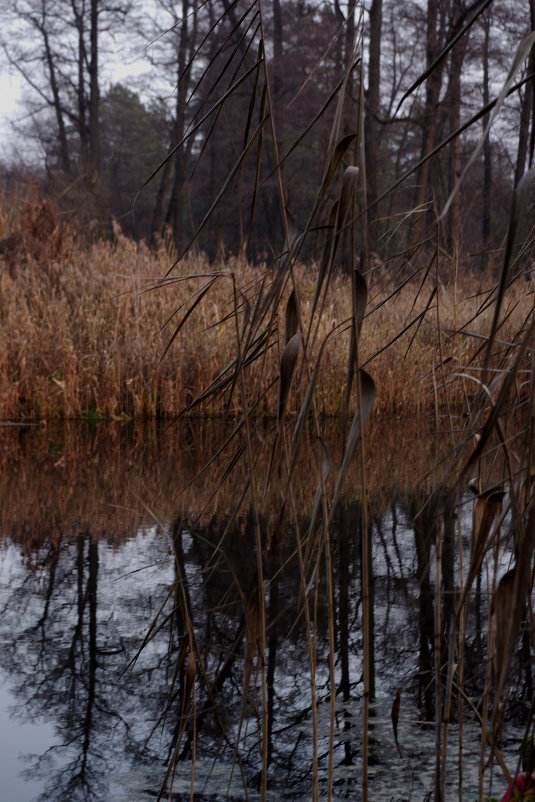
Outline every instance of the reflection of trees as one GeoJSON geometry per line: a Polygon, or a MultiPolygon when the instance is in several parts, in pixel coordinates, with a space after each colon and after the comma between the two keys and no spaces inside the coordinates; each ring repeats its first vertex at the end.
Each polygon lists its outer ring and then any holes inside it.
{"type": "MultiPolygon", "coordinates": [[[[3,602],[0,634],[7,645],[0,659],[2,668],[15,678],[20,715],[29,719],[42,715],[55,724],[58,742],[48,754],[32,760],[28,772],[43,783],[43,800],[106,800],[110,779],[120,768],[157,761],[159,768],[175,756],[177,779],[187,784],[193,754],[197,762],[211,761],[241,784],[253,790],[261,765],[260,704],[258,684],[259,655],[252,623],[258,583],[251,515],[246,513],[229,526],[227,518],[214,518],[191,529],[178,517],[166,536],[146,536],[142,561],[154,568],[128,578],[131,563],[128,541],[114,551],[85,531],[73,536],[65,533],[28,554],[28,573],[14,572],[3,602]],[[194,695],[185,670],[193,644],[197,671],[194,695]],[[150,636],[134,667],[118,678],[148,631],[150,636]],[[148,628],[161,608],[154,630],[148,628]]],[[[263,520],[267,625],[265,648],[267,687],[270,786],[280,792],[280,799],[296,799],[309,792],[314,737],[317,741],[320,769],[328,767],[328,709],[330,693],[328,621],[324,572],[314,570],[322,556],[310,550],[308,585],[313,613],[318,729],[314,734],[311,724],[310,657],[308,652],[299,565],[291,529],[270,532],[268,520],[263,520]]],[[[432,570],[437,521],[419,497],[372,518],[373,648],[377,704],[391,704],[398,686],[413,690],[425,716],[434,716],[434,595],[432,570]]],[[[337,695],[335,731],[335,769],[339,773],[338,798],[353,798],[360,781],[362,674],[361,516],[359,502],[340,507],[333,518],[332,539],[337,695]]],[[[450,587],[456,562],[453,549],[443,562],[443,585],[450,587]]],[[[390,720],[379,734],[381,741],[391,738],[390,720]]],[[[455,526],[446,517],[445,531],[455,538],[455,526]]],[[[207,792],[224,795],[216,779],[207,792]]],[[[444,634],[447,630],[447,599],[443,608],[444,634]]],[[[374,737],[382,724],[372,719],[374,737]]],[[[526,688],[532,675],[524,673],[526,688]]]]}
{"type": "MultiPolygon", "coordinates": [[[[236,762],[248,785],[254,788],[260,767],[259,692],[256,686],[258,657],[251,648],[251,606],[257,583],[252,517],[249,512],[229,528],[224,520],[213,519],[203,528],[194,530],[189,549],[184,548],[184,531],[180,523],[174,527],[173,538],[178,575],[190,625],[195,629],[200,669],[194,729],[192,716],[181,744],[180,761],[190,759],[196,733],[196,758],[217,753],[218,761],[236,762]]],[[[310,658],[307,651],[299,569],[291,531],[282,530],[272,535],[264,521],[265,575],[268,582],[267,605],[266,669],[268,696],[269,772],[277,787],[285,787],[289,795],[305,792],[309,788],[313,738],[319,738],[319,762],[326,767],[328,756],[328,728],[320,709],[328,703],[330,695],[327,628],[328,624],[324,579],[319,579],[319,594],[313,602],[314,614],[317,701],[320,711],[319,733],[314,733],[310,724],[311,706],[309,678],[310,658]]],[[[360,506],[339,509],[333,523],[333,540],[337,554],[335,584],[338,615],[336,623],[336,665],[340,680],[341,719],[337,724],[336,764],[354,767],[359,750],[355,715],[361,680],[361,633],[359,622],[361,609],[360,568],[360,506]]],[[[184,684],[183,676],[178,678],[176,711],[185,708],[180,698],[184,684]]],[[[176,616],[182,636],[186,631],[183,609],[176,616]]],[[[347,794],[353,793],[357,774],[347,782],[347,794]]],[[[302,531],[309,529],[305,520],[302,531]]]]}
{"type": "Polygon", "coordinates": [[[44,542],[38,554],[32,554],[33,571],[16,586],[11,585],[2,612],[2,638],[9,646],[2,651],[1,666],[16,682],[14,690],[20,715],[29,720],[43,718],[54,722],[58,740],[46,755],[31,758],[26,774],[43,783],[42,800],[101,800],[106,798],[109,778],[132,749],[139,751],[132,721],[133,705],[128,701],[132,678],[117,684],[119,670],[124,667],[127,647],[139,639],[137,633],[148,624],[143,598],[137,613],[129,602],[110,595],[110,586],[101,587],[99,552],[104,544],[92,538],[87,531],[71,539],[63,536],[56,545],[44,542]],[[122,603],[123,621],[119,620],[117,607],[122,603]]]}
{"type": "Polygon", "coordinates": [[[419,589],[418,603],[419,659],[419,675],[418,682],[419,700],[423,705],[424,713],[427,720],[432,720],[434,712],[433,700],[434,698],[432,681],[433,673],[434,619],[434,595],[430,577],[431,549],[435,542],[436,534],[436,521],[429,513],[429,507],[423,505],[423,499],[415,499],[411,511],[413,518],[414,534],[417,559],[417,574],[416,578],[419,589]]]}

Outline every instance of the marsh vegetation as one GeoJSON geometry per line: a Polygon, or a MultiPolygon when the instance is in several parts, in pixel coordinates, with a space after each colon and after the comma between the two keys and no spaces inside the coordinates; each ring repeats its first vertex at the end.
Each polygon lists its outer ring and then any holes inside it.
{"type": "MultiPolygon", "coordinates": [[[[34,200],[6,219],[0,365],[3,416],[26,422],[86,416],[106,427],[105,419],[199,417],[206,432],[220,416],[229,426],[191,477],[175,477],[176,507],[158,523],[169,544],[173,577],[128,669],[153,655],[157,636],[167,635],[166,686],[159,712],[170,726],[159,796],[271,798],[288,782],[292,799],[434,799],[479,797],[511,781],[519,767],[505,746],[533,738],[533,582],[535,518],[533,491],[534,384],[533,249],[532,209],[534,3],[526,4],[524,24],[504,25],[504,10],[497,2],[390,4],[316,6],[289,3],[184,3],[173,30],[178,80],[171,149],[151,178],[162,204],[150,247],[125,237],[115,221],[112,239],[90,238],[91,227],[63,223],[47,202],[34,200]],[[422,756],[403,729],[406,693],[433,734],[422,756]],[[296,20],[328,39],[291,68],[296,20]],[[511,52],[492,61],[490,44],[495,29],[508,31],[511,52]],[[398,45],[396,11],[405,30],[422,31],[410,52],[398,45]],[[392,726],[385,754],[374,734],[374,720],[388,717],[392,726]],[[392,47],[392,86],[381,79],[381,44],[392,47]],[[408,768],[398,787],[384,789],[393,764],[408,768]],[[422,785],[408,781],[421,757],[428,773],[422,785]],[[474,70],[484,91],[474,108],[462,101],[474,98],[474,70]],[[208,774],[219,779],[233,783],[224,788],[204,785],[208,774]],[[497,174],[497,150],[512,163],[497,174]],[[223,137],[239,127],[228,151],[223,137]],[[384,502],[393,475],[401,478],[384,502]],[[517,136],[504,128],[514,118],[517,136]]],[[[67,153],[79,167],[88,192],[99,186],[99,149],[78,150],[74,134],[67,153]]],[[[88,599],[94,599],[98,539],[79,543],[78,577],[88,570],[88,599]]],[[[88,637],[95,648],[96,608],[90,608],[88,637]]]]}

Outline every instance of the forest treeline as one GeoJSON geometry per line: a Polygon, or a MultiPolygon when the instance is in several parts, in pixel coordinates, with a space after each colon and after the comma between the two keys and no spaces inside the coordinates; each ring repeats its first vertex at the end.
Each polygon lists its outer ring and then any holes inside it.
{"type": "MultiPolygon", "coordinates": [[[[4,56],[27,83],[28,114],[17,130],[40,156],[28,165],[3,164],[4,184],[8,191],[20,191],[20,177],[37,184],[65,213],[107,236],[115,218],[126,235],[156,243],[169,230],[179,254],[193,242],[213,259],[219,250],[234,254],[245,248],[250,259],[269,258],[284,249],[284,226],[308,231],[300,256],[317,259],[328,206],[315,207],[335,129],[340,137],[354,137],[347,154],[360,152],[360,170],[365,169],[356,214],[362,215],[362,248],[384,260],[426,236],[483,135],[523,37],[535,27],[535,0],[494,1],[484,0],[372,0],[366,3],[299,0],[213,0],[209,2],[156,0],[149,9],[139,0],[120,0],[112,6],[98,0],[9,0],[2,33],[4,56]],[[152,70],[136,86],[110,82],[108,66],[114,59],[115,40],[125,36],[146,47],[152,70]]],[[[512,192],[533,156],[532,108],[534,55],[531,51],[516,70],[511,88],[441,224],[440,241],[449,254],[469,256],[467,263],[481,270],[504,238],[512,192]]]]}

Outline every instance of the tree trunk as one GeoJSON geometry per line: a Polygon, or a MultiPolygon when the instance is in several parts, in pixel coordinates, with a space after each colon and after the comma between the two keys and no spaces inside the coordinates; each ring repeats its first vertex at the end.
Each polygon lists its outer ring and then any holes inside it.
{"type": "Polygon", "coordinates": [[[521,105],[520,119],[518,139],[517,155],[515,167],[514,185],[516,186],[522,177],[525,171],[526,158],[528,150],[529,130],[529,126],[531,115],[532,96],[529,84],[524,87],[521,105]]]}
{"type": "MultiPolygon", "coordinates": [[[[530,85],[530,89],[532,98],[531,104],[532,118],[532,123],[529,150],[529,164],[530,170],[533,166],[533,163],[535,147],[535,78],[532,77],[530,85]]],[[[530,22],[531,30],[535,32],[535,0],[530,0],[530,22]]],[[[535,46],[532,46],[529,62],[529,73],[533,76],[535,73],[535,46]]]]}
{"type": "Polygon", "coordinates": [[[79,145],[80,150],[79,157],[79,168],[82,173],[86,175],[88,171],[89,151],[89,142],[87,122],[87,115],[85,85],[85,72],[87,57],[85,43],[85,27],[83,14],[79,13],[73,3],[73,10],[78,40],[77,65],[77,83],[76,88],[77,110],[77,117],[76,122],[78,131],[79,145]]]}
{"type": "MultiPolygon", "coordinates": [[[[186,70],[189,32],[189,0],[182,0],[182,17],[180,23],[180,37],[177,54],[177,90],[175,112],[174,141],[175,146],[182,141],[185,131],[185,108],[187,97],[189,70],[186,70]]],[[[185,169],[184,148],[180,147],[176,151],[173,158],[174,168],[174,176],[170,201],[166,220],[171,225],[175,246],[178,254],[180,254],[183,238],[184,198],[183,199],[186,174],[185,169]]]]}
{"type": "Polygon", "coordinates": [[[151,233],[150,238],[153,245],[157,244],[158,238],[163,232],[164,216],[164,209],[170,182],[172,167],[172,160],[168,159],[161,171],[160,181],[153,211],[151,225],[151,233]]]}
{"type": "MultiPolygon", "coordinates": [[[[461,90],[461,74],[470,35],[465,34],[451,52],[450,61],[450,68],[447,95],[446,111],[449,118],[448,130],[450,135],[460,127],[461,90]]],[[[461,193],[457,192],[453,199],[448,217],[447,238],[450,252],[459,253],[461,234],[461,193]]],[[[448,194],[452,192],[461,175],[461,141],[459,135],[449,144],[448,165],[448,194]]],[[[453,7],[453,24],[451,28],[455,29],[463,11],[461,0],[454,0],[453,7]]]]}
{"type": "MultiPolygon", "coordinates": [[[[382,0],[373,0],[370,11],[370,32],[368,82],[365,111],[365,146],[366,162],[367,202],[368,206],[374,204],[378,196],[377,185],[378,137],[378,127],[377,118],[379,111],[380,68],[382,15],[382,0]]],[[[370,211],[368,226],[368,252],[377,251],[378,227],[378,210],[375,205],[370,211]]]]}
{"type": "MultiPolygon", "coordinates": [[[[437,121],[438,105],[442,79],[442,66],[438,65],[427,78],[424,113],[423,118],[423,133],[420,157],[423,159],[427,153],[431,151],[435,144],[437,121]]],[[[426,34],[426,67],[430,66],[438,54],[439,48],[437,28],[438,24],[438,0],[428,0],[427,9],[426,34]]],[[[420,208],[429,198],[429,188],[432,179],[431,172],[431,161],[427,160],[421,166],[418,172],[416,190],[415,205],[420,208]]]]}
{"type": "MultiPolygon", "coordinates": [[[[521,106],[519,133],[517,155],[515,170],[514,184],[516,186],[524,174],[526,161],[526,157],[528,152],[529,126],[532,115],[535,91],[535,82],[532,78],[532,82],[525,85],[521,106]]],[[[528,73],[533,75],[535,68],[535,48],[532,47],[529,58],[528,73]]],[[[530,0],[530,7],[531,29],[535,31],[535,0],[530,0]]],[[[530,167],[533,157],[533,146],[534,132],[532,127],[531,141],[530,146],[530,167]]]]}
{"type": "Polygon", "coordinates": [[[100,100],[98,54],[98,12],[99,0],[91,0],[90,17],[90,57],[88,69],[89,75],[89,111],[90,175],[91,181],[96,182],[100,178],[101,164],[100,131],[100,100]]]}
{"type": "MultiPolygon", "coordinates": [[[[482,272],[486,265],[486,251],[489,245],[491,230],[492,173],[491,146],[490,140],[487,135],[483,148],[483,182],[482,237],[480,269],[482,272]]],[[[484,107],[488,105],[490,100],[489,79],[489,47],[491,15],[488,11],[483,21],[484,31],[483,60],[483,99],[484,107]]],[[[489,121],[490,111],[482,118],[482,125],[484,131],[489,121]]]]}
{"type": "Polygon", "coordinates": [[[273,103],[275,120],[275,124],[281,130],[282,120],[281,122],[282,90],[282,69],[283,47],[283,30],[281,8],[280,0],[273,0],[273,103]]]}
{"type": "Polygon", "coordinates": [[[345,25],[344,59],[344,65],[347,70],[353,61],[353,57],[355,44],[355,14],[356,4],[355,0],[347,0],[347,17],[345,25]]]}
{"type": "Polygon", "coordinates": [[[42,33],[45,45],[46,59],[49,75],[50,85],[52,92],[55,113],[58,129],[58,139],[60,151],[60,159],[64,173],[69,174],[71,171],[71,167],[68,143],[63,111],[56,74],[55,66],[51,50],[47,31],[43,29],[42,33]]]}

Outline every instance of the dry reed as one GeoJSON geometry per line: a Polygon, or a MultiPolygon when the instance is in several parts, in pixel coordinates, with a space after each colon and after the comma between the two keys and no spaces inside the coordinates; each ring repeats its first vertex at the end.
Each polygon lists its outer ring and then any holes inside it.
{"type": "MultiPolygon", "coordinates": [[[[168,272],[174,256],[164,244],[156,253],[118,233],[114,242],[100,241],[87,245],[74,235],[55,235],[55,250],[35,247],[35,234],[30,247],[19,248],[13,263],[13,248],[0,255],[0,419],[159,417],[175,417],[187,408],[217,374],[234,361],[236,353],[236,327],[232,318],[232,281],[239,289],[240,304],[255,298],[264,270],[270,277],[270,266],[253,266],[241,258],[225,258],[211,265],[203,255],[192,255],[178,264],[168,281],[155,288],[155,283],[168,272]],[[210,285],[192,316],[181,326],[181,322],[206,286],[210,285]],[[179,334],[161,359],[179,323],[179,334]]],[[[463,375],[482,344],[477,336],[489,334],[491,310],[478,314],[484,295],[477,295],[476,281],[468,281],[461,294],[456,286],[440,286],[433,296],[431,278],[415,300],[415,284],[407,285],[388,298],[395,284],[383,278],[383,284],[372,282],[360,345],[361,362],[372,370],[378,390],[374,413],[409,417],[430,416],[436,404],[436,388],[446,389],[449,406],[458,413],[476,388],[463,375]],[[455,335],[469,321],[465,332],[455,335]]],[[[322,358],[321,379],[315,390],[316,408],[326,417],[343,412],[351,299],[350,280],[341,273],[331,283],[315,340],[319,344],[331,333],[322,358]]],[[[264,392],[278,378],[283,319],[272,326],[272,349],[248,368],[247,399],[260,415],[275,416],[275,400],[264,392]]],[[[531,307],[532,301],[524,283],[509,288],[508,305],[515,310],[498,336],[504,341],[513,341],[531,307]]],[[[294,272],[304,326],[311,314],[318,268],[296,265],[294,272]]],[[[240,414],[237,397],[221,394],[191,410],[204,415],[240,414]]],[[[297,381],[286,410],[295,415],[305,392],[297,381]]],[[[441,391],[438,405],[445,409],[446,397],[441,391]]]]}

